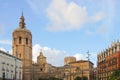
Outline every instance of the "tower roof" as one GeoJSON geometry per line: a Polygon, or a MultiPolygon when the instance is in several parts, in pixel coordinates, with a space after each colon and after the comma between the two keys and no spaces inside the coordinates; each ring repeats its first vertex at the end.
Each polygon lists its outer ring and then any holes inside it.
{"type": "Polygon", "coordinates": [[[23,17],[23,12],[22,10],[22,15],[21,15],[19,24],[19,28],[24,29],[26,29],[24,16],[23,17]]]}
{"type": "Polygon", "coordinates": [[[41,51],[39,55],[37,58],[46,58],[41,51]]]}

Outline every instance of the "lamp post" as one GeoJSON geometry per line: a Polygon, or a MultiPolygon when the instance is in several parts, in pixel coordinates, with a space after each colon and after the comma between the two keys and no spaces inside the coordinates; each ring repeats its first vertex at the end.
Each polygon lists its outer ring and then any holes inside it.
{"type": "Polygon", "coordinates": [[[88,61],[88,80],[90,80],[90,72],[89,69],[90,71],[90,66],[89,61],[90,63],[89,59],[90,55],[88,50],[87,54],[88,56],[87,55],[88,61]]]}

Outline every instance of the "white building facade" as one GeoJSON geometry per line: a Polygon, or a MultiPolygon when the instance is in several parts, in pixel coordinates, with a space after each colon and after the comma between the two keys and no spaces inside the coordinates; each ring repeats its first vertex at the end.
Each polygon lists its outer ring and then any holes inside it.
{"type": "Polygon", "coordinates": [[[5,78],[5,80],[22,80],[22,63],[21,59],[17,58],[16,57],[9,54],[9,52],[5,52],[1,50],[0,51],[0,80],[3,80],[1,79],[5,78]]]}

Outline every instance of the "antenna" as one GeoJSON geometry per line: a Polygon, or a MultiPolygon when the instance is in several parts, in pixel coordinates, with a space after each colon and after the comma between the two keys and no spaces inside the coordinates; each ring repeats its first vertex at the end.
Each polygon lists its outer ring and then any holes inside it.
{"type": "Polygon", "coordinates": [[[23,15],[23,7],[22,9],[22,17],[23,15]]]}

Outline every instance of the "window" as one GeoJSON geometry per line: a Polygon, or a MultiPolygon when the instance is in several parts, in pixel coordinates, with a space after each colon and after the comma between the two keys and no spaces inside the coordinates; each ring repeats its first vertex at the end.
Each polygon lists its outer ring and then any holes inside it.
{"type": "Polygon", "coordinates": [[[28,44],[28,38],[26,38],[26,44],[28,44]]]}
{"type": "Polygon", "coordinates": [[[2,77],[5,78],[5,72],[3,72],[2,77]]]}
{"type": "Polygon", "coordinates": [[[11,73],[11,80],[13,78],[11,73]]]}
{"type": "Polygon", "coordinates": [[[22,42],[22,38],[20,36],[19,38],[19,44],[23,43],[22,42]]]}
{"type": "Polygon", "coordinates": [[[44,69],[41,68],[40,70],[42,71],[44,69]]]}
{"type": "Polygon", "coordinates": [[[21,54],[19,54],[20,59],[21,58],[21,54]]]}

